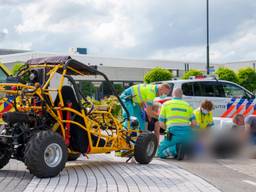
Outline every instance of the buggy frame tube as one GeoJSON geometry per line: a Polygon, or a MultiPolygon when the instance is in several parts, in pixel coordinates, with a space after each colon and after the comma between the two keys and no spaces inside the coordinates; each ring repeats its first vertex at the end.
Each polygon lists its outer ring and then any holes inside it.
{"type": "MultiPolygon", "coordinates": [[[[109,85],[111,89],[111,90],[117,98],[120,103],[125,111],[127,115],[128,121],[130,120],[130,114],[123,102],[117,93],[112,84],[109,80],[107,76],[103,73],[95,69],[92,69],[94,68],[88,66],[88,70],[96,74],[98,74],[104,77],[104,78],[109,85]]],[[[67,61],[66,62],[64,66],[64,69],[66,69],[71,62],[77,62],[76,60],[70,59],[67,61]]]]}

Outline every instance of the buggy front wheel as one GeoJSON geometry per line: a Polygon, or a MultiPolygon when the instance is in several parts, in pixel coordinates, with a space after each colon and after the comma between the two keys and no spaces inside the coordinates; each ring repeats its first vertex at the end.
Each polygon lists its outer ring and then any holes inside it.
{"type": "Polygon", "coordinates": [[[156,152],[158,143],[157,140],[156,136],[153,133],[149,132],[145,132],[141,134],[140,134],[137,139],[135,145],[134,152],[134,156],[136,161],[141,164],[146,164],[150,163],[154,156],[156,152]]]}
{"type": "Polygon", "coordinates": [[[55,133],[51,131],[43,131],[36,133],[36,135],[32,137],[26,146],[24,159],[27,167],[30,172],[31,173],[36,176],[40,178],[53,177],[59,174],[65,166],[65,164],[67,160],[67,148],[64,142],[62,137],[57,133],[55,133]]]}

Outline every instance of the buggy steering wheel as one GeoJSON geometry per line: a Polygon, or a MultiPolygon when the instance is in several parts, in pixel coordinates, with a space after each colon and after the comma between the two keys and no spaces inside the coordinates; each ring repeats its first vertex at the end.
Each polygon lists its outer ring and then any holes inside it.
{"type": "Polygon", "coordinates": [[[83,107],[85,110],[87,115],[89,115],[94,109],[94,103],[90,101],[87,100],[82,103],[83,107]],[[90,106],[89,110],[88,107],[88,106],[90,106]]]}

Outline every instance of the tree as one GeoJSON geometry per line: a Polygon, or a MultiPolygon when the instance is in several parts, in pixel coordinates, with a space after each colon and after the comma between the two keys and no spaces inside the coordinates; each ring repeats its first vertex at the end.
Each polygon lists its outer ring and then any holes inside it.
{"type": "Polygon", "coordinates": [[[167,69],[165,69],[160,67],[156,67],[147,72],[144,76],[144,82],[146,83],[150,83],[159,81],[163,81],[172,79],[173,76],[171,72],[167,69]]]}
{"type": "Polygon", "coordinates": [[[12,75],[16,75],[19,70],[24,64],[25,63],[15,63],[13,67],[11,73],[12,71],[12,75]]]}
{"type": "Polygon", "coordinates": [[[113,84],[114,88],[119,96],[120,93],[121,94],[124,89],[123,85],[119,84],[114,84],[114,86],[113,84]]]}
{"type": "Polygon", "coordinates": [[[238,77],[240,85],[253,92],[254,90],[255,92],[256,86],[256,73],[252,68],[248,67],[249,68],[243,68],[238,71],[238,77]]]}
{"type": "Polygon", "coordinates": [[[89,96],[92,97],[95,93],[95,88],[93,84],[91,83],[93,82],[88,81],[84,80],[86,81],[80,81],[80,84],[79,84],[81,91],[85,96],[89,96]]]}
{"type": "Polygon", "coordinates": [[[109,87],[111,86],[110,83],[111,82],[103,81],[100,86],[99,88],[100,92],[100,96],[98,97],[102,98],[107,96],[107,97],[114,94],[113,93],[113,92],[111,88],[109,87]]]}
{"type": "Polygon", "coordinates": [[[222,80],[225,80],[237,83],[239,83],[239,81],[237,76],[235,72],[231,69],[223,67],[220,68],[214,73],[219,76],[217,77],[222,80]]]}
{"type": "Polygon", "coordinates": [[[198,76],[203,75],[203,72],[199,70],[193,69],[190,70],[184,73],[183,77],[181,78],[184,79],[189,79],[189,77],[194,76],[198,76]]]}

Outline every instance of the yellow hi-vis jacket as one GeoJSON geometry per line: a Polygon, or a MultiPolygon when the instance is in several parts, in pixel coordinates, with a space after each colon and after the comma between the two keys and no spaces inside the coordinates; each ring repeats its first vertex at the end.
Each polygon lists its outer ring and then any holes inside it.
{"type": "Polygon", "coordinates": [[[166,126],[166,128],[168,128],[176,126],[190,126],[191,122],[191,121],[195,119],[193,113],[193,108],[185,101],[181,99],[177,98],[173,98],[172,100],[168,101],[163,104],[160,112],[159,119],[160,122],[164,122],[166,126]]]}
{"type": "Polygon", "coordinates": [[[204,129],[213,125],[213,117],[212,112],[207,113],[209,114],[204,114],[202,113],[200,108],[198,108],[194,110],[194,113],[197,125],[197,128],[204,129]]]}
{"type": "Polygon", "coordinates": [[[157,95],[157,87],[156,85],[148,84],[140,84],[132,86],[132,95],[134,96],[133,98],[133,102],[136,103],[140,104],[145,103],[149,105],[152,105],[153,103],[153,101],[157,95]]]}

